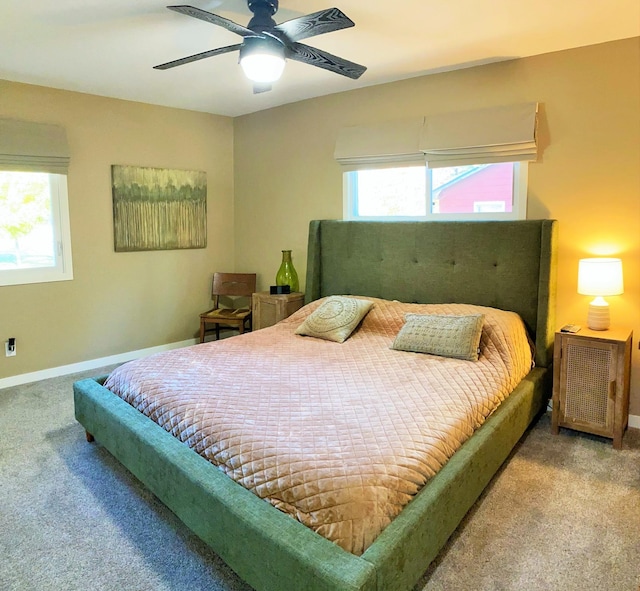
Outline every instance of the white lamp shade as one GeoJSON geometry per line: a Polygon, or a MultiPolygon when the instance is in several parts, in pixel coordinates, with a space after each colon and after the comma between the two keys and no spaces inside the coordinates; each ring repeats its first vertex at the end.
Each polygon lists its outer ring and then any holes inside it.
{"type": "Polygon", "coordinates": [[[578,293],[583,295],[598,296],[606,296],[619,295],[624,292],[622,262],[620,258],[588,258],[579,260],[578,279],[578,293]]]}
{"type": "Polygon", "coordinates": [[[277,55],[262,53],[254,53],[240,57],[240,64],[247,78],[255,82],[264,83],[274,82],[280,78],[284,69],[285,63],[285,59],[277,55]]]}

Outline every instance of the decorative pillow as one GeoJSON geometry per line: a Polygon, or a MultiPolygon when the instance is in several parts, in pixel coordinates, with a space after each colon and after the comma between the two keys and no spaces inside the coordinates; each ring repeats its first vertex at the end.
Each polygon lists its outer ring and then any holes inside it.
{"type": "Polygon", "coordinates": [[[330,296],[311,314],[305,320],[296,330],[294,334],[310,336],[341,343],[346,340],[373,306],[373,301],[341,296],[330,296]]]}
{"type": "Polygon", "coordinates": [[[479,346],[485,315],[454,316],[446,315],[423,315],[407,313],[405,317],[405,324],[396,336],[391,348],[397,350],[424,353],[472,361],[478,361],[479,346]]]}

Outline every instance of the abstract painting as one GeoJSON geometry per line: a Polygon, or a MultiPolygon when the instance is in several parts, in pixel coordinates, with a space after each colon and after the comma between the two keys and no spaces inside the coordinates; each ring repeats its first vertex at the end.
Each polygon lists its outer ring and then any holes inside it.
{"type": "Polygon", "coordinates": [[[207,236],[206,212],[207,181],[205,172],[116,165],[111,165],[114,225],[114,244],[116,252],[205,248],[207,236]]]}

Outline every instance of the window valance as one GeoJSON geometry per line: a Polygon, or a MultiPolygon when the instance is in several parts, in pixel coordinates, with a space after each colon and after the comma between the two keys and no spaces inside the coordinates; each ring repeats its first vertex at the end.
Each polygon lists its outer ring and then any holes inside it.
{"type": "Polygon", "coordinates": [[[343,128],[339,133],[334,154],[337,161],[348,169],[371,167],[394,166],[427,162],[430,168],[474,164],[536,160],[537,156],[536,132],[538,103],[533,102],[521,104],[470,111],[448,113],[363,126],[343,128]]]}
{"type": "Polygon", "coordinates": [[[0,169],[17,171],[38,172],[45,172],[57,174],[67,174],[70,156],[65,129],[56,125],[9,119],[0,119],[0,169]]]}

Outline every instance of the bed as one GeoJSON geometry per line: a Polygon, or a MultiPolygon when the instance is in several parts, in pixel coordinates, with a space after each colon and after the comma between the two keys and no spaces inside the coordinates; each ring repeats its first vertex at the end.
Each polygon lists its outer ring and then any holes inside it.
{"type": "Polygon", "coordinates": [[[104,386],[105,377],[77,382],[74,386],[76,417],[90,435],[98,440],[230,565],[242,578],[259,591],[308,590],[407,590],[413,587],[531,423],[545,407],[549,394],[554,321],[556,223],[552,221],[400,223],[322,221],[310,223],[306,291],[308,303],[334,295],[350,295],[421,304],[471,304],[516,312],[528,329],[535,347],[535,365],[474,434],[460,448],[359,555],[347,551],[257,497],[104,386]]]}

